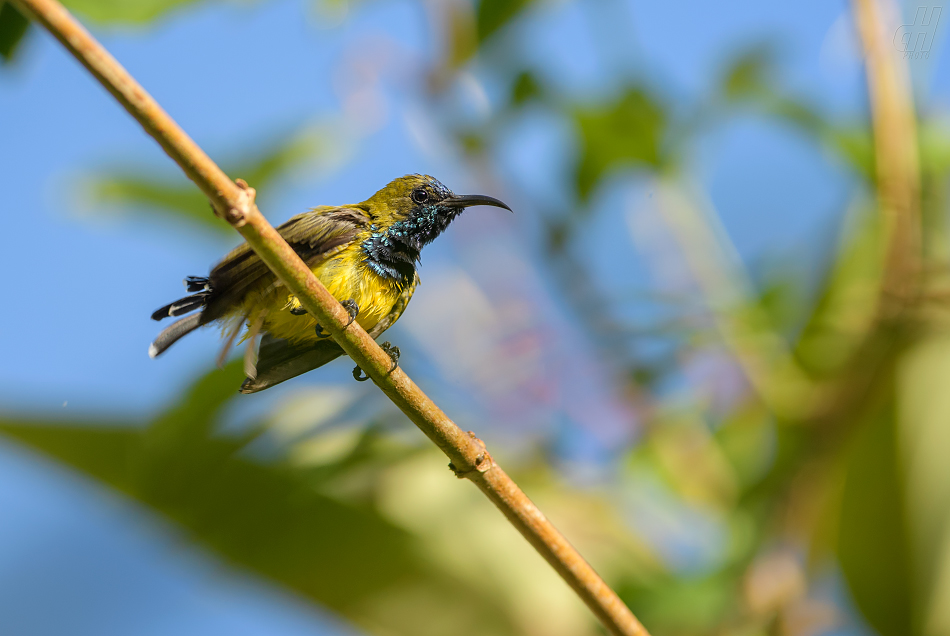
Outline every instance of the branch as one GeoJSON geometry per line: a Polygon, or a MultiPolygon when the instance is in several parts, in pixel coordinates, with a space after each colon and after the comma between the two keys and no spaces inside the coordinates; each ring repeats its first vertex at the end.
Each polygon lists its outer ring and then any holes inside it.
{"type": "Polygon", "coordinates": [[[884,0],[853,0],[854,17],[863,48],[873,129],[878,198],[884,217],[887,244],[879,313],[886,318],[917,297],[921,266],[920,174],[915,113],[908,69],[902,54],[892,43],[898,27],[893,19],[899,9],[895,3],[884,0]]]}
{"type": "Polygon", "coordinates": [[[457,476],[471,479],[574,590],[612,634],[623,636],[649,636],[646,630],[617,596],[491,457],[480,440],[458,428],[399,368],[390,373],[391,359],[357,323],[345,327],[349,315],[256,208],[255,191],[242,181],[232,182],[116,60],[55,0],[12,0],[16,6],[45,26],[115,97],[210,199],[217,215],[232,225],[283,283],[377,385],[448,457],[457,476]]]}

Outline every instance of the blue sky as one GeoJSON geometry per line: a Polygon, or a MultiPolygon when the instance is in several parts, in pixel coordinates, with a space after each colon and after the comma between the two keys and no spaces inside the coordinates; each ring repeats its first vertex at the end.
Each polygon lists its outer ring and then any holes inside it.
{"type": "MultiPolygon", "coordinates": [[[[0,368],[0,408],[85,413],[110,409],[140,417],[166,403],[214,358],[217,335],[203,332],[156,362],[145,351],[156,330],[150,311],[180,294],[183,275],[203,273],[233,242],[159,220],[143,222],[88,210],[76,188],[84,173],[131,161],[171,176],[176,168],[94,80],[47,35],[33,31],[18,65],[0,70],[0,180],[5,196],[6,241],[0,253],[7,303],[0,343],[6,364],[0,368]]],[[[0,615],[15,634],[97,634],[347,634],[347,628],[313,608],[263,584],[232,575],[213,560],[196,554],[171,527],[143,523],[131,504],[5,442],[0,443],[0,615]]],[[[357,5],[341,25],[326,29],[309,1],[281,0],[255,3],[208,3],[174,13],[148,29],[93,30],[105,45],[216,160],[263,141],[276,132],[339,117],[341,106],[331,69],[358,44],[382,35],[414,55],[434,55],[422,8],[411,2],[368,2],[357,5]]],[[[864,100],[859,63],[848,55],[845,2],[763,3],[665,3],[611,0],[630,17],[620,24],[595,2],[546,4],[528,27],[503,33],[563,91],[595,96],[610,89],[604,82],[616,68],[660,86],[673,104],[691,101],[707,91],[727,53],[764,39],[779,43],[782,84],[845,120],[863,116],[864,100]]],[[[733,121],[704,137],[697,155],[696,177],[706,187],[742,257],[751,264],[767,254],[790,254],[817,239],[828,241],[855,184],[835,161],[789,131],[751,117],[733,121]]],[[[291,178],[258,199],[271,220],[280,221],[314,204],[359,201],[393,177],[410,172],[432,172],[459,192],[474,186],[461,165],[440,163],[415,141],[403,117],[393,117],[362,141],[349,163],[311,178],[291,178]]],[[[549,187],[559,136],[540,120],[526,122],[517,146],[497,159],[530,184],[549,187]]],[[[950,102],[950,73],[940,48],[930,61],[912,63],[922,108],[939,110],[950,102]]],[[[604,213],[582,240],[607,247],[592,251],[591,268],[608,280],[621,268],[613,257],[627,240],[611,230],[618,218],[604,213]]],[[[448,240],[425,258],[423,277],[455,262],[448,240]]],[[[396,78],[382,78],[391,112],[413,108],[396,78]]],[[[315,373],[312,382],[348,380],[348,367],[339,365],[315,373]]],[[[619,210],[622,193],[607,188],[598,205],[619,210]]],[[[634,280],[646,280],[635,258],[628,264],[634,280]]],[[[411,330],[396,333],[411,343],[411,330]]]]}

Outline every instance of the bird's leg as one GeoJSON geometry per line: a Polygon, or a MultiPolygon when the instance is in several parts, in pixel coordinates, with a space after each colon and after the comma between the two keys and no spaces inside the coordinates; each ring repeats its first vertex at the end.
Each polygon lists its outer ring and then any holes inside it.
{"type": "MultiPolygon", "coordinates": [[[[392,373],[398,366],[398,361],[401,355],[399,347],[392,345],[388,340],[380,345],[384,352],[388,354],[392,361],[392,365],[388,373],[392,373]]],[[[354,367],[352,374],[355,380],[362,382],[368,380],[369,376],[365,375],[362,369],[358,365],[354,367]]]]}
{"type": "MultiPolygon", "coordinates": [[[[347,312],[349,316],[349,321],[344,325],[344,329],[352,324],[356,319],[359,313],[359,308],[354,299],[349,299],[342,302],[341,305],[347,312]]],[[[316,335],[319,337],[328,337],[329,333],[325,332],[321,325],[317,324],[315,330],[316,335]]]]}

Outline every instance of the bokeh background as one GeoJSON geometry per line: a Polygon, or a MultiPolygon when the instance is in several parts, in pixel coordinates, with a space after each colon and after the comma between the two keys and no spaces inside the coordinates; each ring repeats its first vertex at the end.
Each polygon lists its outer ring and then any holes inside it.
{"type": "MultiPolygon", "coordinates": [[[[516,210],[471,209],[424,253],[421,288],[389,338],[402,347],[402,367],[464,428],[476,431],[494,455],[619,593],[655,636],[950,635],[950,361],[947,199],[950,167],[950,64],[944,43],[945,14],[929,30],[930,54],[908,61],[920,133],[923,251],[918,294],[899,311],[881,311],[882,236],[865,72],[850,5],[842,1],[766,2],[283,0],[69,0],[65,3],[224,169],[258,188],[260,208],[275,224],[314,205],[357,202],[403,173],[432,173],[457,192],[497,195],[516,210]]],[[[18,635],[578,635],[603,633],[584,606],[475,489],[453,478],[442,455],[370,384],[353,383],[345,358],[259,395],[239,396],[239,362],[215,369],[218,333],[203,329],[155,361],[145,351],[158,329],[150,311],[181,294],[184,275],[202,274],[238,240],[159,148],[53,39],[0,2],[0,185],[3,195],[0,403],[0,633],[18,635]]],[[[892,25],[943,5],[906,3],[892,25]]]]}

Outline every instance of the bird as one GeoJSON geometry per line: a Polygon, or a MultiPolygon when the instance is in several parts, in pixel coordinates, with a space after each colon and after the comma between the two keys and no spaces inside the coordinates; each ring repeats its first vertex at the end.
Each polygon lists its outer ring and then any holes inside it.
{"type": "MultiPolygon", "coordinates": [[[[412,174],[395,179],[360,204],[315,207],[288,220],[276,229],[347,311],[351,322],[356,322],[375,339],[400,318],[418,285],[421,250],[444,232],[465,208],[482,205],[512,210],[500,200],[486,195],[457,195],[430,175],[412,174]]],[[[253,394],[330,362],[345,353],[245,242],[226,255],[206,276],[189,276],[183,279],[188,295],[157,309],[151,316],[156,322],[170,317],[179,319],[161,331],[149,347],[149,357],[156,358],[184,336],[204,325],[219,324],[225,343],[217,361],[221,365],[240,332],[247,343],[244,361],[246,378],[239,391],[253,394]],[[260,346],[255,352],[254,343],[260,335],[260,346]]],[[[401,351],[387,342],[382,345],[393,360],[394,370],[401,351]]],[[[352,372],[357,380],[366,380],[358,366],[352,372]]]]}

